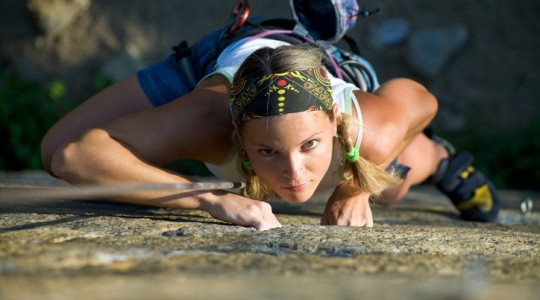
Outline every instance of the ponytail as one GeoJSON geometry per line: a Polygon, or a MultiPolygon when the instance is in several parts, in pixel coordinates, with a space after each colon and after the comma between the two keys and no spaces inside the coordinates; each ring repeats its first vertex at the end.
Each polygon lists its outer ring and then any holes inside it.
{"type": "MultiPolygon", "coordinates": [[[[353,180],[356,187],[359,192],[366,192],[371,194],[372,196],[377,197],[386,189],[401,182],[401,178],[392,172],[387,172],[371,162],[362,157],[362,153],[357,157],[356,161],[351,162],[344,158],[342,160],[344,175],[346,180],[353,180]]],[[[343,153],[343,157],[355,147],[350,137],[349,124],[351,118],[350,116],[339,114],[341,115],[335,116],[337,119],[337,138],[342,148],[343,153]]]]}
{"type": "Polygon", "coordinates": [[[263,200],[267,200],[268,198],[276,196],[272,189],[265,185],[262,181],[255,173],[252,169],[248,169],[243,166],[242,167],[248,176],[246,182],[246,186],[242,192],[243,196],[254,199],[263,200]]]}

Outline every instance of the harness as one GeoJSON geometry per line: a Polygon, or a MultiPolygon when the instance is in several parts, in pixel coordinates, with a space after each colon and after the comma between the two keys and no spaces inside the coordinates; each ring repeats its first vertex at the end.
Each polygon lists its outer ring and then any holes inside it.
{"type": "MultiPolygon", "coordinates": [[[[260,38],[267,38],[282,41],[294,45],[305,43],[311,44],[324,50],[327,54],[322,62],[332,74],[332,75],[356,86],[362,90],[372,92],[377,89],[379,85],[376,73],[371,64],[362,57],[355,40],[346,34],[340,36],[348,45],[351,51],[347,51],[337,47],[327,41],[315,40],[305,27],[300,24],[298,20],[275,18],[270,19],[257,17],[249,18],[250,9],[247,0],[239,0],[232,12],[230,24],[221,29],[210,34],[204,38],[206,43],[211,42],[213,45],[208,53],[197,53],[197,45],[189,46],[185,40],[173,47],[176,66],[190,87],[194,88],[203,77],[213,71],[218,57],[228,46],[244,38],[249,37],[253,39],[260,38]]],[[[361,11],[361,15],[366,16],[377,11],[361,11]]]]}

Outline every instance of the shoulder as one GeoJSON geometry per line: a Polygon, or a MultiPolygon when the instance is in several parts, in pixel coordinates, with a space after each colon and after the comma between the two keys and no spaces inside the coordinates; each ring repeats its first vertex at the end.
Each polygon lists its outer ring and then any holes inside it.
{"type": "Polygon", "coordinates": [[[333,98],[333,102],[338,105],[339,111],[341,113],[348,114],[352,115],[353,113],[352,107],[353,91],[360,89],[354,85],[343,80],[330,75],[330,79],[332,90],[333,98]]]}
{"type": "Polygon", "coordinates": [[[384,83],[373,93],[364,92],[359,90],[354,92],[363,110],[370,111],[381,120],[388,119],[394,119],[399,115],[405,114],[420,108],[422,106],[435,101],[433,95],[422,85],[412,80],[404,78],[397,78],[384,83]]]}
{"type": "Polygon", "coordinates": [[[422,85],[412,80],[402,78],[391,80],[382,84],[380,88],[373,93],[358,91],[354,92],[362,110],[363,118],[364,134],[361,151],[367,159],[377,164],[385,164],[391,161],[411,136],[419,131],[434,116],[437,109],[437,103],[432,94],[422,85]]]}
{"type": "Polygon", "coordinates": [[[419,97],[424,97],[430,94],[424,86],[417,82],[413,80],[405,78],[397,78],[388,81],[382,84],[377,90],[374,94],[384,98],[389,101],[394,101],[400,99],[419,99],[419,97]]]}

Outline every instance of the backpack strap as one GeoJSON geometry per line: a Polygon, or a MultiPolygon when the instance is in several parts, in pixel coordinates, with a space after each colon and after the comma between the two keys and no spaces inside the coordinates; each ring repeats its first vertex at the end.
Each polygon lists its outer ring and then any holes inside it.
{"type": "Polygon", "coordinates": [[[198,75],[199,73],[196,69],[194,65],[193,58],[191,54],[192,49],[188,45],[187,41],[184,40],[172,48],[174,52],[175,61],[177,70],[179,71],[186,84],[192,91],[196,86],[200,79],[198,75]]]}
{"type": "Polygon", "coordinates": [[[205,76],[212,71],[219,56],[223,50],[233,43],[246,37],[257,38],[268,38],[283,41],[293,45],[308,43],[318,47],[328,54],[323,58],[323,63],[332,75],[356,86],[365,91],[372,92],[379,87],[376,73],[371,65],[359,55],[358,47],[352,38],[346,37],[352,52],[337,48],[331,45],[321,45],[309,36],[308,32],[302,31],[303,27],[297,26],[295,21],[289,19],[277,18],[268,19],[254,17],[246,20],[243,25],[236,29],[233,34],[229,34],[230,25],[224,28],[219,33],[213,32],[210,37],[204,37],[206,43],[213,44],[210,51],[200,60],[200,53],[195,53],[196,45],[189,47],[184,40],[173,48],[177,67],[193,88],[205,76]],[[197,63],[193,64],[195,59],[197,63]]]}

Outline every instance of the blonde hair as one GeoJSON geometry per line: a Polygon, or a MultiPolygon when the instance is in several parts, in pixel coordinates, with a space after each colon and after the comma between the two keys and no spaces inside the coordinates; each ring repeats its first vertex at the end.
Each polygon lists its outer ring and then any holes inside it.
{"type": "MultiPolygon", "coordinates": [[[[247,80],[256,77],[295,70],[304,70],[317,67],[321,65],[326,54],[321,49],[308,44],[301,44],[292,46],[282,46],[274,49],[265,47],[253,52],[240,66],[233,79],[233,83],[247,80]]],[[[360,157],[353,164],[342,158],[344,174],[347,180],[353,180],[358,192],[367,192],[377,197],[387,188],[398,183],[400,179],[395,174],[386,172],[364,158],[360,157]]],[[[244,196],[262,200],[275,196],[274,192],[260,180],[254,171],[243,166],[244,171],[248,176],[246,187],[243,191],[244,196]]],[[[332,110],[326,111],[331,121],[337,120],[337,137],[343,152],[351,150],[354,146],[351,141],[349,129],[355,120],[346,115],[339,114],[335,116],[332,110]]],[[[234,138],[240,158],[248,160],[247,155],[240,145],[239,136],[235,134],[234,138]]],[[[241,123],[237,129],[241,131],[241,123]]]]}
{"type": "MultiPolygon", "coordinates": [[[[354,184],[359,192],[366,192],[370,193],[372,197],[379,197],[384,190],[401,182],[402,179],[393,171],[388,172],[382,169],[378,166],[362,157],[361,152],[360,155],[355,163],[351,163],[346,160],[342,159],[342,161],[345,161],[343,167],[345,177],[349,180],[354,180],[354,184]]],[[[350,125],[355,124],[362,126],[349,115],[339,114],[337,117],[337,138],[342,148],[343,153],[352,149],[354,145],[350,137],[350,125]]]]}

